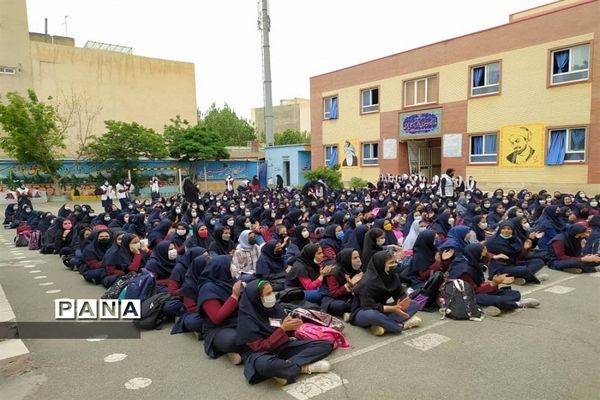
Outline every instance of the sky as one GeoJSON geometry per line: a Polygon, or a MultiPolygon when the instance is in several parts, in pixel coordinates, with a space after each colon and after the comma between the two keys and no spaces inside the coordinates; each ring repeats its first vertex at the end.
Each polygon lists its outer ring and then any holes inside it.
{"type": "MultiPolygon", "coordinates": [[[[259,4],[258,0],[51,0],[26,0],[30,32],[44,32],[44,18],[48,18],[49,35],[65,35],[65,15],[67,35],[75,38],[76,46],[81,47],[89,40],[132,47],[135,55],[191,62],[195,64],[197,105],[204,112],[214,101],[219,107],[226,103],[244,118],[250,119],[251,108],[263,107],[261,34],[257,27],[259,4]]],[[[392,0],[269,0],[271,27],[270,33],[273,105],[278,105],[280,100],[297,97],[310,98],[310,77],[433,43],[507,23],[509,14],[552,2],[548,0],[428,0],[413,1],[392,0]]]]}

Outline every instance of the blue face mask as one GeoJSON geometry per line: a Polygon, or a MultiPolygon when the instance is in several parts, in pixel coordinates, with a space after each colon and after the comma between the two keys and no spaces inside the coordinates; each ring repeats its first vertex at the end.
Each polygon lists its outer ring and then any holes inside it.
{"type": "Polygon", "coordinates": [[[336,233],[336,238],[340,240],[343,240],[344,238],[344,232],[342,231],[340,231],[336,233]]]}

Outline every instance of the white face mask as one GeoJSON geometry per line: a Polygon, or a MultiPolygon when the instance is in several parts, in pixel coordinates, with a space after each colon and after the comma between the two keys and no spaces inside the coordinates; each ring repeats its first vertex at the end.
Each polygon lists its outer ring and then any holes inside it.
{"type": "Polygon", "coordinates": [[[271,293],[271,294],[261,298],[261,301],[264,307],[267,308],[272,308],[275,306],[276,302],[276,297],[274,293],[271,293]]]}
{"type": "Polygon", "coordinates": [[[362,263],[360,259],[356,260],[357,261],[352,260],[352,268],[357,271],[361,269],[362,263]]]}
{"type": "Polygon", "coordinates": [[[197,212],[191,212],[191,216],[194,218],[197,217],[197,212]]]}
{"type": "Polygon", "coordinates": [[[487,229],[488,224],[486,223],[482,223],[478,226],[480,226],[480,228],[485,230],[486,229],[487,229]]]}
{"type": "Polygon", "coordinates": [[[428,228],[424,227],[419,227],[419,232],[422,232],[426,230],[428,228]]]}
{"type": "Polygon", "coordinates": [[[133,243],[132,246],[134,249],[139,250],[141,249],[141,243],[139,242],[137,243],[133,243]]]}
{"type": "Polygon", "coordinates": [[[530,225],[529,223],[526,223],[522,224],[522,225],[525,230],[529,230],[530,229],[530,225]]]}
{"type": "Polygon", "coordinates": [[[234,225],[234,221],[230,220],[228,220],[227,223],[227,225],[231,227],[232,226],[234,225]]]}
{"type": "Polygon", "coordinates": [[[173,249],[168,251],[168,259],[171,260],[175,260],[177,257],[177,250],[175,249],[173,249]]]}
{"type": "Polygon", "coordinates": [[[385,239],[378,239],[377,238],[376,243],[379,247],[382,247],[385,243],[385,239]]]}
{"type": "Polygon", "coordinates": [[[448,219],[448,221],[449,225],[453,226],[455,222],[455,219],[453,218],[452,218],[448,219]]]}
{"type": "Polygon", "coordinates": [[[244,226],[248,229],[250,229],[252,225],[250,222],[246,222],[244,226]]]}
{"type": "Polygon", "coordinates": [[[590,206],[595,207],[599,206],[598,205],[598,203],[596,202],[590,202],[590,206]]]}
{"type": "Polygon", "coordinates": [[[176,231],[177,235],[181,236],[185,236],[186,232],[186,230],[178,230],[176,231]]]}
{"type": "Polygon", "coordinates": [[[309,237],[310,233],[307,231],[302,231],[301,236],[302,234],[302,237],[306,239],[307,238],[309,237]]]}
{"type": "Polygon", "coordinates": [[[421,221],[422,219],[422,217],[420,216],[415,216],[414,219],[414,221],[421,221]]]}

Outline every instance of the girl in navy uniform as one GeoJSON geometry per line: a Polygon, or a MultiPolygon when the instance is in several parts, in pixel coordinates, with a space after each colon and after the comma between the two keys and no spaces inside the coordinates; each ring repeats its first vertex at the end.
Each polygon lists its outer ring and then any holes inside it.
{"type": "Polygon", "coordinates": [[[562,233],[555,236],[550,242],[548,253],[550,258],[549,267],[553,269],[572,273],[591,272],[600,272],[600,256],[595,254],[586,255],[582,255],[582,249],[581,240],[587,236],[585,227],[580,224],[574,224],[569,227],[566,233],[562,233]]]}

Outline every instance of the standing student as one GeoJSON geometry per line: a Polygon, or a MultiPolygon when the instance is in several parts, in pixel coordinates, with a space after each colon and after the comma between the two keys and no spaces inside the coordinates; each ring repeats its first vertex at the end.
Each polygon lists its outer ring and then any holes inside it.
{"type": "Polygon", "coordinates": [[[308,374],[330,371],[331,367],[327,361],[320,361],[332,351],[333,347],[330,342],[322,340],[293,340],[289,336],[302,325],[302,320],[286,316],[283,309],[277,302],[272,287],[266,280],[256,280],[247,284],[240,301],[238,316],[237,344],[246,345],[250,350],[244,354],[244,375],[250,384],[255,384],[272,377],[282,384],[292,383],[301,373],[308,374]]]}
{"type": "Polygon", "coordinates": [[[103,209],[104,207],[105,212],[109,213],[112,209],[112,189],[113,191],[112,185],[110,185],[108,181],[105,181],[103,185],[101,187],[100,185],[101,197],[101,202],[103,209]]]}
{"type": "Polygon", "coordinates": [[[117,184],[116,187],[117,193],[116,193],[118,201],[120,202],[121,210],[126,210],[129,203],[128,193],[128,189],[125,183],[125,179],[120,179],[117,184]]]}

